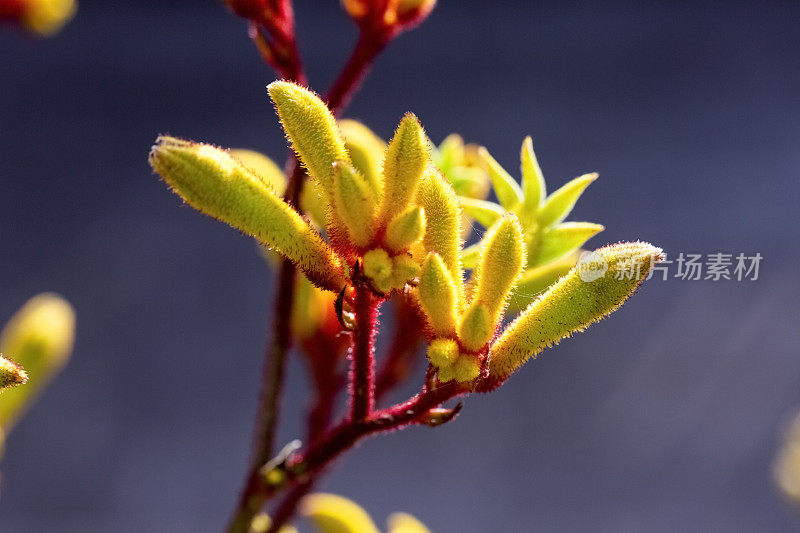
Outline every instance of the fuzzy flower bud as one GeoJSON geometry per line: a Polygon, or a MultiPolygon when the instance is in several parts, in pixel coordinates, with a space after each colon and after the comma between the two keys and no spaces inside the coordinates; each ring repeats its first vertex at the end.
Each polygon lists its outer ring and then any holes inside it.
{"type": "Polygon", "coordinates": [[[5,389],[17,386],[26,383],[28,379],[27,374],[23,368],[9,359],[0,354],[0,393],[5,389]]]}
{"type": "Polygon", "coordinates": [[[425,231],[425,216],[424,209],[419,206],[413,206],[408,209],[393,219],[389,224],[386,231],[385,240],[386,245],[392,250],[398,252],[407,249],[413,244],[421,239],[425,231]]]}
{"type": "Polygon", "coordinates": [[[435,335],[442,336],[449,336],[454,334],[456,330],[457,319],[458,289],[441,257],[436,252],[430,252],[426,257],[421,269],[418,290],[418,298],[429,324],[435,335]]]}
{"type": "Polygon", "coordinates": [[[222,221],[256,238],[265,245],[274,249],[298,265],[315,284],[322,288],[337,291],[346,283],[342,262],[320,235],[293,209],[281,199],[259,178],[254,175],[226,151],[211,145],[191,142],[161,135],[153,147],[149,159],[151,165],[173,191],[198,210],[222,221]]]}
{"type": "Polygon", "coordinates": [[[370,242],[374,234],[375,227],[374,220],[374,212],[375,204],[373,191],[367,182],[353,167],[349,162],[339,161],[334,164],[335,209],[347,228],[351,243],[363,248],[370,242]]]}
{"type": "Polygon", "coordinates": [[[386,143],[369,128],[360,122],[350,119],[341,119],[338,124],[353,165],[364,177],[372,188],[376,199],[380,199],[382,195],[381,168],[386,149],[386,143]]]}
{"type": "Polygon", "coordinates": [[[422,127],[416,117],[409,112],[402,119],[387,149],[383,167],[383,197],[380,211],[379,220],[382,226],[387,225],[395,216],[403,211],[413,199],[421,179],[430,159],[430,148],[428,139],[422,127]]]}
{"type": "Polygon", "coordinates": [[[433,252],[438,254],[446,266],[454,283],[460,292],[462,283],[461,258],[461,212],[455,192],[449,183],[438,170],[431,166],[426,171],[420,184],[417,194],[417,202],[424,210],[426,218],[426,229],[422,242],[424,253],[433,252]]]}
{"type": "Polygon", "coordinates": [[[530,358],[575,332],[580,331],[617,309],[638,287],[656,262],[663,258],[661,249],[642,242],[632,242],[606,246],[595,251],[582,260],[565,276],[540,296],[510,324],[490,349],[488,359],[490,377],[504,380],[530,358]]]}

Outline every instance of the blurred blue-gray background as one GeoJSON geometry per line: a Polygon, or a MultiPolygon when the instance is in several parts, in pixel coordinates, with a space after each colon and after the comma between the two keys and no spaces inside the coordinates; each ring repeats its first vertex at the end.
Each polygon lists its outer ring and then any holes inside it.
{"type": "MultiPolygon", "coordinates": [[[[437,430],[418,428],[363,443],[321,487],[356,499],[381,523],[392,510],[410,511],[437,532],[532,531],[793,531],[800,520],[781,500],[771,481],[771,464],[785,424],[800,407],[797,252],[800,149],[800,5],[794,2],[652,3],[442,1],[427,23],[398,39],[381,58],[347,114],[361,119],[387,138],[404,111],[414,110],[437,142],[453,130],[488,147],[506,168],[517,169],[519,144],[530,133],[551,189],[586,171],[601,172],[571,217],[608,226],[593,244],[640,238],[661,245],[669,253],[760,253],[764,257],[758,281],[651,281],[613,318],[543,354],[494,394],[469,398],[458,420],[437,430]]],[[[165,132],[227,146],[256,148],[281,161],[287,149],[264,89],[272,77],[247,38],[245,25],[216,1],[83,1],[76,19],[55,39],[36,41],[3,27],[0,42],[0,323],[36,292],[57,290],[74,303],[79,316],[76,352],[68,367],[9,438],[3,466],[0,532],[219,531],[235,500],[248,454],[274,275],[256,253],[254,242],[184,206],[152,175],[145,158],[157,133],[165,132]]],[[[324,92],[357,36],[335,0],[296,2],[301,49],[314,87],[324,92]]],[[[292,361],[280,442],[301,434],[298,418],[307,406],[304,368],[292,361]]]]}

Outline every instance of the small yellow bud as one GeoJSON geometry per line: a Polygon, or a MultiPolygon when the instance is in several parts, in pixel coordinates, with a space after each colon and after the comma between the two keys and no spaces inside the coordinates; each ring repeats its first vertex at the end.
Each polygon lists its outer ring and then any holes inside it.
{"type": "Polygon", "coordinates": [[[255,237],[265,245],[276,250],[299,266],[314,283],[324,289],[338,291],[345,285],[345,271],[342,261],[314,229],[294,210],[226,151],[208,144],[194,143],[170,137],[160,136],[150,154],[150,163],[153,168],[175,192],[196,209],[255,237]]]}
{"type": "Polygon", "coordinates": [[[353,165],[365,178],[372,188],[376,199],[382,198],[382,191],[383,187],[381,174],[382,162],[386,149],[386,143],[370,129],[360,122],[350,119],[342,119],[338,124],[353,165]]]}
{"type": "Polygon", "coordinates": [[[242,163],[242,165],[263,181],[268,186],[280,196],[284,193],[286,186],[286,177],[283,170],[267,156],[256,151],[245,149],[231,149],[230,154],[242,163]]]}
{"type": "Polygon", "coordinates": [[[31,31],[43,36],[48,36],[56,33],[73,18],[77,10],[77,4],[75,0],[27,0],[23,2],[24,5],[21,23],[31,31]]]}
{"type": "Polygon", "coordinates": [[[403,211],[413,199],[421,179],[430,159],[430,146],[426,134],[416,117],[409,112],[402,119],[387,149],[383,167],[383,196],[379,219],[381,225],[385,225],[399,213],[403,211]]]}
{"type": "Polygon", "coordinates": [[[421,239],[424,233],[426,220],[424,209],[419,206],[412,206],[405,211],[394,218],[389,224],[386,231],[385,240],[386,245],[393,251],[398,252],[405,250],[410,246],[421,239]]]}
{"type": "Polygon", "coordinates": [[[26,383],[28,379],[27,374],[23,368],[9,359],[5,357],[0,352],[0,393],[5,389],[17,386],[26,383]]]}
{"type": "Polygon", "coordinates": [[[319,181],[331,204],[333,199],[333,163],[338,160],[349,161],[349,157],[335,119],[325,103],[313,92],[294,83],[283,81],[277,81],[270,84],[267,89],[278,113],[287,137],[300,160],[306,167],[314,178],[319,181]]]}
{"type": "Polygon", "coordinates": [[[427,356],[431,364],[439,368],[452,366],[459,357],[459,348],[457,342],[451,339],[445,338],[437,338],[432,341],[428,348],[427,356]]]}
{"type": "Polygon", "coordinates": [[[485,305],[479,302],[473,302],[462,317],[459,329],[459,338],[466,349],[475,352],[479,351],[491,338],[494,332],[494,326],[495,324],[489,311],[485,305]]]}
{"type": "Polygon", "coordinates": [[[643,281],[654,264],[663,258],[661,249],[641,241],[607,246],[599,249],[580,261],[570,272],[540,296],[508,326],[491,348],[488,358],[490,376],[505,379],[531,357],[575,332],[583,329],[619,308],[643,281]]]}
{"type": "Polygon", "coordinates": [[[372,239],[375,230],[374,215],[375,202],[373,193],[370,187],[364,179],[348,162],[339,161],[334,164],[335,207],[339,217],[346,225],[351,242],[359,247],[367,246],[372,239]]]}
{"type": "Polygon", "coordinates": [[[426,171],[417,193],[417,202],[424,210],[426,218],[426,230],[422,241],[425,252],[435,252],[439,255],[449,271],[452,279],[460,293],[462,282],[461,259],[461,212],[455,192],[452,187],[436,168],[430,166],[426,171]]]}
{"type": "Polygon", "coordinates": [[[411,257],[405,254],[401,254],[392,258],[392,288],[401,289],[405,286],[405,284],[420,274],[420,267],[416,261],[411,257]]]}
{"type": "Polygon", "coordinates": [[[71,353],[74,340],[75,316],[72,306],[57,294],[45,293],[31,298],[11,319],[0,334],[0,352],[14,358],[15,362],[25,368],[30,380],[27,385],[4,392],[0,401],[0,427],[7,434],[22,413],[25,406],[29,405],[50,381],[65,365],[71,353]]]}
{"type": "Polygon", "coordinates": [[[453,365],[453,370],[455,379],[460,382],[470,382],[477,378],[480,373],[480,360],[472,354],[461,354],[453,365]]]}
{"type": "Polygon", "coordinates": [[[389,256],[386,250],[378,248],[366,252],[363,256],[363,267],[364,273],[373,283],[374,287],[384,292],[388,292],[384,289],[391,288],[392,264],[392,260],[389,256]]]}
{"type": "Polygon", "coordinates": [[[437,375],[439,381],[443,383],[451,381],[455,378],[455,373],[454,366],[453,365],[449,366],[443,366],[438,368],[437,375]]]}
{"type": "Polygon", "coordinates": [[[317,493],[305,497],[301,504],[301,512],[310,519],[321,533],[379,533],[377,528],[367,512],[354,502],[346,498],[333,494],[317,493]]]}
{"type": "Polygon", "coordinates": [[[503,217],[488,230],[484,238],[481,253],[476,267],[473,274],[473,301],[486,306],[492,330],[505,305],[507,297],[520,275],[525,263],[525,246],[522,233],[522,229],[516,216],[511,214],[503,217]]]}
{"type": "Polygon", "coordinates": [[[418,297],[422,308],[435,335],[440,336],[451,336],[456,332],[458,296],[457,288],[448,270],[441,257],[436,252],[430,252],[426,257],[422,267],[418,289],[418,297]]]}

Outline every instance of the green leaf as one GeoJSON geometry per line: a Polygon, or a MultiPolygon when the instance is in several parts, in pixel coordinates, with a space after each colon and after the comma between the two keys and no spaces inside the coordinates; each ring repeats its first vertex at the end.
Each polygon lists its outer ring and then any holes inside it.
{"type": "Polygon", "coordinates": [[[459,201],[462,208],[463,212],[475,220],[486,228],[491,226],[501,217],[505,214],[505,210],[500,206],[492,202],[464,197],[459,197],[459,201]]]}
{"type": "Polygon", "coordinates": [[[558,259],[573,251],[582,245],[589,239],[605,229],[602,225],[584,222],[565,222],[547,229],[543,233],[538,255],[530,266],[537,266],[545,264],[558,259]]]}
{"type": "Polygon", "coordinates": [[[522,201],[523,197],[522,191],[520,187],[516,182],[489,153],[484,146],[478,149],[480,157],[484,160],[488,167],[489,175],[492,181],[495,193],[500,203],[507,211],[511,211],[522,201]]]}
{"type": "Polygon", "coordinates": [[[546,200],[539,211],[538,220],[540,226],[544,228],[560,222],[570,213],[578,199],[585,189],[598,177],[597,173],[591,173],[575,178],[551,194],[546,200]]]}

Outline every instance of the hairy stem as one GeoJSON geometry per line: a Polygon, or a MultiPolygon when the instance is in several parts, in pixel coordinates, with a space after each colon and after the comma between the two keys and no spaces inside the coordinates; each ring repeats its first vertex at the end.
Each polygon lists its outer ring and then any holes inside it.
{"type": "Polygon", "coordinates": [[[369,286],[363,281],[358,281],[355,286],[355,326],[351,351],[351,395],[351,419],[355,422],[363,420],[371,413],[374,407],[374,339],[376,331],[378,311],[380,300],[373,295],[369,286]]]}

